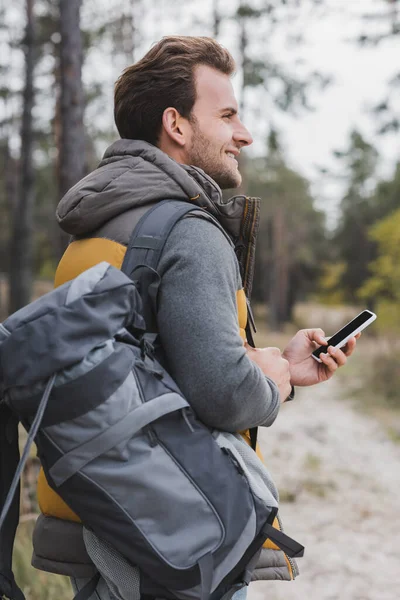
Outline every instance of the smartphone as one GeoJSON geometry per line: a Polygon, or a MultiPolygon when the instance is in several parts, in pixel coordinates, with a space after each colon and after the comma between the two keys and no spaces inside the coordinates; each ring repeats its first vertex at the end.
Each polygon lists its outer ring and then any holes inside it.
{"type": "Polygon", "coordinates": [[[319,362],[322,362],[319,356],[322,353],[326,352],[328,346],[334,346],[337,348],[343,347],[351,337],[353,337],[364,329],[376,319],[376,314],[368,310],[364,310],[331,337],[328,339],[328,345],[324,345],[317,348],[312,354],[313,358],[319,362]]]}

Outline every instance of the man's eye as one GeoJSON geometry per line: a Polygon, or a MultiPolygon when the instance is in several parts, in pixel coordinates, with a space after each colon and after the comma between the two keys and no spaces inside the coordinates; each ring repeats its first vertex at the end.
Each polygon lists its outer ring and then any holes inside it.
{"type": "Polygon", "coordinates": [[[230,118],[232,117],[232,113],[228,113],[224,115],[223,114],[223,118],[230,118]]]}

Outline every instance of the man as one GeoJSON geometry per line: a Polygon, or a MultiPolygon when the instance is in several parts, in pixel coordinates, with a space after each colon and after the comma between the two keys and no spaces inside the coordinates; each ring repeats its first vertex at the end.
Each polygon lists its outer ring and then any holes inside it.
{"type": "MultiPolygon", "coordinates": [[[[121,139],[108,148],[98,168],[73,187],[60,202],[57,213],[59,223],[73,238],[57,270],[56,286],[70,279],[103,259],[120,268],[131,232],[141,216],[156,202],[170,198],[189,202],[204,209],[219,221],[227,235],[203,214],[182,219],[175,227],[168,240],[159,264],[161,278],[157,326],[167,367],[199,417],[208,427],[234,432],[273,424],[281,404],[289,397],[293,386],[314,384],[328,379],[354,349],[355,339],[351,340],[344,351],[330,348],[318,364],[310,355],[315,346],[326,342],[320,329],[304,330],[297,333],[282,354],[278,348],[252,349],[246,342],[247,315],[246,294],[250,295],[259,204],[259,200],[238,196],[226,203],[222,201],[220,189],[240,186],[241,180],[237,158],[242,149],[252,143],[252,137],[241,122],[230,78],[235,65],[230,54],[211,38],[169,37],[160,41],[137,63],[126,69],[117,82],[115,90],[115,120],[121,139]]],[[[79,519],[50,488],[41,472],[38,489],[40,507],[47,519],[47,533],[79,519]]],[[[265,551],[276,555],[263,569],[264,578],[294,579],[296,569],[279,550],[267,543],[265,551]]],[[[98,597],[107,598],[109,586],[115,596],[123,597],[111,575],[97,590],[98,597]]]]}

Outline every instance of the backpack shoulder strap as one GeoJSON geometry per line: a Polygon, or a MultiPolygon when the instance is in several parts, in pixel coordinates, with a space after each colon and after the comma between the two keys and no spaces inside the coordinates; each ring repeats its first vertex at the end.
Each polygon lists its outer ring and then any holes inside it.
{"type": "Polygon", "coordinates": [[[184,201],[171,199],[159,202],[145,213],[139,221],[133,231],[127,248],[121,270],[135,282],[142,298],[143,308],[142,312],[145,319],[147,333],[157,333],[155,317],[157,312],[157,296],[160,279],[157,269],[161,255],[171,231],[179,220],[189,213],[196,214],[211,221],[222,231],[227,235],[218,221],[203,209],[184,201]]]}
{"type": "Polygon", "coordinates": [[[165,200],[158,203],[146,212],[138,222],[131,235],[127,249],[121,269],[127,275],[135,279],[134,271],[140,267],[146,266],[152,269],[156,270],[163,250],[170,233],[178,221],[185,215],[190,212],[203,210],[184,201],[174,200],[165,200]]]}
{"type": "MultiPolygon", "coordinates": [[[[157,269],[161,255],[168,237],[177,222],[188,213],[197,213],[201,216],[213,222],[224,234],[230,243],[232,243],[226,232],[214,217],[199,207],[191,205],[184,201],[174,200],[165,200],[158,203],[143,215],[132,232],[121,269],[126,274],[135,281],[141,296],[143,305],[142,311],[148,333],[157,333],[156,319],[157,309],[157,296],[160,279],[157,269]]],[[[257,441],[257,428],[249,429],[252,449],[256,451],[257,441]]],[[[249,322],[253,317],[249,307],[247,334],[251,345],[255,346],[251,333],[249,322]]]]}

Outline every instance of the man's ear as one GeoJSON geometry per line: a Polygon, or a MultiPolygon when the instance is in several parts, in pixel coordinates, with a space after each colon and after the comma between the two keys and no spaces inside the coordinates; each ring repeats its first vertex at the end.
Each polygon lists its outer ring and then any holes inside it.
{"type": "Polygon", "coordinates": [[[163,128],[168,137],[177,144],[182,147],[188,142],[188,136],[189,132],[188,127],[188,120],[181,116],[179,112],[173,107],[169,107],[164,110],[162,121],[163,128]]]}

